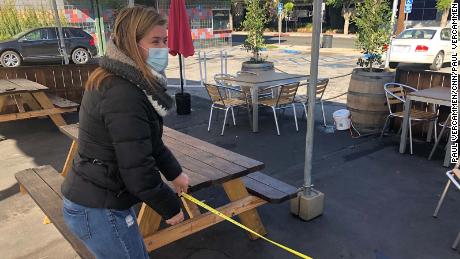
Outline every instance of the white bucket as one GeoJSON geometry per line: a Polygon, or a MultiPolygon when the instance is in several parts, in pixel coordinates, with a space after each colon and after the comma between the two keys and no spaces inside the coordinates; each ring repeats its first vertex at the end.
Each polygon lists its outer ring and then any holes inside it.
{"type": "Polygon", "coordinates": [[[337,130],[347,130],[351,127],[350,111],[346,109],[341,109],[339,110],[338,110],[333,113],[333,117],[336,127],[337,130]]]}

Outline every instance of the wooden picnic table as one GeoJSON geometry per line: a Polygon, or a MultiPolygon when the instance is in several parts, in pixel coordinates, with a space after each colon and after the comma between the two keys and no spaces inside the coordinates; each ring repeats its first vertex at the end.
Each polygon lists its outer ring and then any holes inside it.
{"type": "Polygon", "coordinates": [[[4,79],[0,81],[0,122],[10,121],[45,116],[49,116],[58,127],[60,126],[67,125],[61,114],[68,112],[72,112],[77,110],[78,104],[75,103],[56,96],[48,96],[45,92],[48,88],[38,83],[25,79],[4,79]],[[13,104],[17,110],[12,112],[7,109],[7,106],[13,104]]]}
{"type": "Polygon", "coordinates": [[[238,73],[235,77],[230,77],[225,80],[236,85],[243,87],[249,87],[251,94],[253,115],[252,118],[252,126],[253,132],[258,132],[258,93],[260,88],[266,88],[272,86],[295,83],[308,80],[309,76],[307,75],[295,74],[283,73],[272,71],[261,71],[256,73],[254,72],[242,72],[238,73]]]}
{"type": "MultiPolygon", "coordinates": [[[[238,215],[242,223],[262,235],[267,234],[256,209],[256,208],[268,202],[281,202],[293,198],[297,193],[297,189],[257,171],[264,168],[264,164],[260,162],[187,135],[166,127],[164,127],[163,141],[175,156],[190,179],[189,191],[193,192],[212,185],[221,185],[231,202],[216,209],[229,216],[238,215]]],[[[148,251],[150,251],[202,230],[223,221],[223,219],[209,212],[201,213],[199,208],[188,200],[182,199],[183,204],[190,219],[176,225],[159,230],[161,216],[143,202],[138,218],[138,223],[148,251]]],[[[68,172],[78,148],[78,124],[73,124],[60,127],[61,131],[73,140],[68,156],[61,174],[65,176],[68,172]]],[[[250,239],[256,239],[257,236],[250,234],[250,239]]]]}
{"type": "MultiPolygon", "coordinates": [[[[402,127],[402,133],[401,135],[399,153],[405,153],[406,147],[406,143],[407,133],[409,125],[409,120],[411,109],[410,109],[412,101],[415,101],[451,107],[451,102],[450,97],[451,91],[449,87],[435,87],[426,89],[409,93],[406,98],[406,101],[404,105],[404,115],[402,127]]],[[[450,149],[451,141],[449,136],[448,144],[444,160],[443,166],[448,167],[450,163],[450,149]]],[[[431,124],[429,132],[432,132],[432,126],[431,124]]],[[[428,141],[431,137],[431,133],[428,136],[428,141]]]]}

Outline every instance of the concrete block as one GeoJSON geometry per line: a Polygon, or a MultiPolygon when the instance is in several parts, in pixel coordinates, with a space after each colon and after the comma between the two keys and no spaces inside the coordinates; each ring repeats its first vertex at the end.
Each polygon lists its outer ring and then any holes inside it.
{"type": "Polygon", "coordinates": [[[324,203],[325,195],[319,191],[313,189],[310,195],[306,196],[304,192],[300,192],[297,197],[291,200],[291,213],[298,216],[303,220],[308,221],[322,215],[324,208],[324,203]]]}

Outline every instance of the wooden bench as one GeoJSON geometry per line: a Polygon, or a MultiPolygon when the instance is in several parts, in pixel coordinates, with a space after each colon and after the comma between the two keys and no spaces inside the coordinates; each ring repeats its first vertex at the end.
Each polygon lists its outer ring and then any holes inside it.
{"type": "Polygon", "coordinates": [[[62,202],[61,185],[64,178],[60,176],[58,172],[50,166],[43,166],[33,169],[29,169],[16,173],[15,177],[17,180],[24,188],[30,196],[41,209],[54,225],[57,229],[71,245],[80,257],[84,259],[89,258],[95,258],[86,247],[77,237],[72,234],[65,224],[62,213],[62,202]]]}
{"type": "Polygon", "coordinates": [[[73,110],[71,111],[76,111],[76,110],[79,106],[79,104],[74,102],[52,94],[47,94],[48,97],[55,107],[59,108],[68,109],[73,110]]]}

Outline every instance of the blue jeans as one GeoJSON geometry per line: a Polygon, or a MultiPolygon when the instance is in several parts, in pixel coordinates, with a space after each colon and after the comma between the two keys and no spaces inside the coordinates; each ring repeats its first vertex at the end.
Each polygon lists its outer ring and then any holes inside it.
{"type": "Polygon", "coordinates": [[[70,231],[74,233],[98,259],[123,259],[128,258],[136,259],[149,258],[144,242],[139,230],[134,210],[132,209],[122,211],[110,209],[98,208],[89,208],[72,202],[64,198],[63,201],[63,212],[64,220],[70,231]]]}

